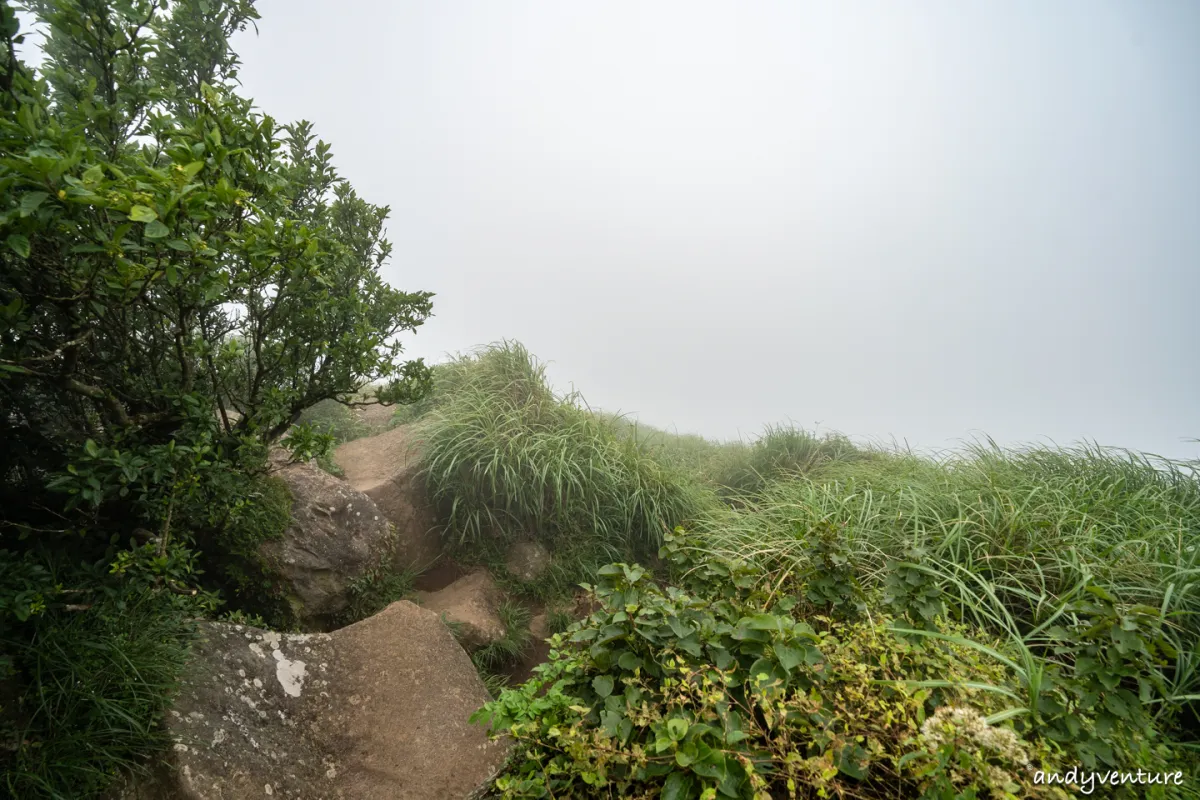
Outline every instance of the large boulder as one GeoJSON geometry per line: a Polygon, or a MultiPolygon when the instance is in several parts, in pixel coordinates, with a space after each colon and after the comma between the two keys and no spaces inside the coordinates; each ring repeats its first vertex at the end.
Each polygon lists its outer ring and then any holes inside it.
{"type": "Polygon", "coordinates": [[[401,426],[378,435],[357,439],[340,445],[334,452],[334,459],[344,472],[346,481],[355,489],[370,497],[383,514],[394,526],[396,533],[393,563],[399,568],[422,573],[438,560],[442,552],[434,511],[428,501],[426,488],[419,464],[420,442],[413,439],[410,426],[401,426]]]}
{"type": "Polygon", "coordinates": [[[459,639],[468,650],[474,650],[505,637],[507,631],[499,615],[499,608],[504,596],[487,570],[478,570],[456,580],[447,586],[435,592],[417,592],[417,599],[423,607],[443,617],[459,629],[459,639]]]}
{"type": "Polygon", "coordinates": [[[394,540],[388,521],[372,500],[343,481],[308,463],[292,463],[274,472],[286,482],[293,499],[290,524],[280,539],[268,541],[261,545],[260,552],[282,585],[296,621],[301,627],[323,629],[331,627],[348,605],[351,582],[390,559],[394,540]]]}
{"type": "Polygon", "coordinates": [[[179,696],[167,721],[175,743],[168,768],[160,776],[128,792],[126,796],[155,800],[237,800],[255,798],[378,800],[462,800],[488,781],[503,763],[509,743],[489,740],[484,729],[467,720],[489,697],[469,658],[435,614],[403,600],[372,617],[332,633],[291,635],[220,623],[206,623],[179,696]]]}

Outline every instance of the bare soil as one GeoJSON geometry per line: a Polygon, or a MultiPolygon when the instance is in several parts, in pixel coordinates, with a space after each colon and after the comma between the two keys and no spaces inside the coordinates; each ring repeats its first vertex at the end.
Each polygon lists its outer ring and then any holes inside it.
{"type": "Polygon", "coordinates": [[[430,578],[419,582],[418,588],[427,591],[436,591],[450,584],[464,573],[454,567],[441,567],[445,559],[433,508],[429,505],[424,481],[419,469],[421,442],[413,436],[411,426],[400,426],[374,436],[357,439],[340,445],[334,452],[334,458],[343,471],[347,482],[354,488],[369,496],[396,530],[396,565],[420,575],[437,570],[430,578]]]}
{"type": "Polygon", "coordinates": [[[419,459],[419,442],[414,441],[408,426],[400,426],[376,435],[352,440],[337,447],[334,454],[335,460],[345,473],[345,479],[354,488],[365,493],[392,479],[396,474],[416,465],[419,459]]]}

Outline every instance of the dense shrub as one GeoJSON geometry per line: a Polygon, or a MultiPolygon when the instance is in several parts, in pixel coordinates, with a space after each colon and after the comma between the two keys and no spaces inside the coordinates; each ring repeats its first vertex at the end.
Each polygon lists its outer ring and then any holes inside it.
{"type": "MultiPolygon", "coordinates": [[[[419,327],[431,311],[429,292],[399,292],[378,276],[391,250],[383,231],[388,211],[364,201],[335,173],[329,146],[317,140],[307,122],[282,127],[236,94],[238,61],[228,39],[258,19],[252,0],[62,0],[25,3],[45,34],[37,69],[18,58],[25,43],[14,3],[0,0],[0,442],[0,670],[6,693],[0,723],[28,727],[14,749],[0,751],[7,772],[15,769],[22,797],[87,797],[102,789],[103,779],[161,743],[151,732],[180,658],[173,616],[163,611],[136,612],[139,629],[127,628],[111,602],[149,610],[185,597],[197,613],[215,613],[221,589],[244,606],[260,579],[255,546],[278,531],[283,499],[262,480],[267,447],[320,400],[353,397],[364,384],[379,381],[378,396],[389,403],[417,400],[429,377],[421,360],[402,361],[402,334],[419,327]]],[[[309,450],[318,439],[292,443],[309,450]]]]}
{"type": "Polygon", "coordinates": [[[360,421],[347,406],[332,399],[326,399],[301,412],[297,420],[297,424],[309,424],[317,432],[328,434],[332,437],[335,444],[340,444],[366,435],[370,432],[367,426],[360,421]]]}
{"type": "MultiPolygon", "coordinates": [[[[941,622],[936,635],[918,636],[880,614],[853,623],[815,614],[813,603],[783,587],[765,588],[755,570],[744,562],[695,558],[684,539],[668,538],[664,554],[677,582],[660,586],[640,567],[619,563],[603,568],[592,595],[598,610],[553,640],[552,660],[528,684],[504,692],[475,716],[516,740],[515,755],[493,788],[504,797],[660,796],[667,797],[956,797],[1067,796],[1062,790],[1034,784],[1034,769],[1062,770],[1077,754],[1063,748],[1057,730],[1026,725],[1019,734],[1011,706],[1030,692],[1018,668],[1002,655],[1006,645],[980,631],[941,622]]],[[[1145,739],[1137,725],[1118,718],[1104,722],[1104,740],[1125,763],[1167,771],[1172,752],[1145,739]]],[[[1087,678],[1057,675],[1058,687],[1087,694],[1087,678]]],[[[1099,724],[1093,711],[1074,707],[1079,726],[1099,724]]]]}
{"type": "Polygon", "coordinates": [[[202,562],[211,576],[207,583],[219,586],[230,609],[257,615],[280,627],[289,627],[293,622],[276,573],[260,553],[262,544],[282,537],[291,521],[292,497],[286,483],[277,476],[256,475],[247,479],[241,490],[229,496],[226,520],[203,553],[202,562]]]}

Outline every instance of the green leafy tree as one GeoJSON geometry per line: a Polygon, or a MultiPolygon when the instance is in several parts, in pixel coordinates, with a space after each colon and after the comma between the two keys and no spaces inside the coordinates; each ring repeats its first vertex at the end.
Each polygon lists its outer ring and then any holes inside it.
{"type": "Polygon", "coordinates": [[[175,439],[187,420],[215,412],[228,433],[248,434],[268,442],[278,438],[305,408],[325,398],[348,400],[366,382],[391,381],[380,394],[382,400],[415,400],[428,377],[422,362],[403,362],[398,334],[416,329],[430,315],[430,293],[393,290],[377,273],[391,251],[382,229],[389,210],[363,201],[332,167],[329,145],[314,141],[311,124],[279,125],[230,91],[237,64],[226,38],[257,17],[249,2],[188,1],[171,4],[73,0],[32,5],[48,26],[44,79],[38,80],[15,59],[15,24],[10,25],[4,119],[0,124],[0,224],[4,243],[0,279],[0,396],[8,412],[2,422],[6,439],[16,445],[5,461],[6,486],[26,497],[88,439],[103,445],[158,444],[175,439]]]}
{"type": "MultiPolygon", "coordinates": [[[[24,43],[13,3],[0,0],[0,393],[0,633],[9,653],[22,642],[51,640],[37,631],[131,593],[162,595],[172,609],[185,599],[190,613],[215,607],[216,570],[199,573],[232,540],[242,554],[254,550],[238,527],[269,528],[253,518],[267,449],[311,406],[323,400],[354,402],[364,384],[378,384],[381,402],[413,402],[429,387],[429,371],[420,360],[404,360],[401,336],[416,330],[431,314],[431,293],[395,290],[378,275],[391,252],[384,228],[389,209],[362,200],[333,167],[330,145],[317,140],[309,122],[281,125],[235,93],[239,62],[228,38],[259,19],[251,0],[33,0],[25,5],[45,28],[44,64],[35,71],[18,57],[24,43]]],[[[28,653],[3,660],[22,682],[37,659],[28,653]]]]}

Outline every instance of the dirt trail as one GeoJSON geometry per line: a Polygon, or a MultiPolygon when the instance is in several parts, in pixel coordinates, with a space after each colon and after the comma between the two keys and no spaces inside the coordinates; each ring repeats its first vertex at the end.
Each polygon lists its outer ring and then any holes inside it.
{"type": "Polygon", "coordinates": [[[419,470],[419,442],[413,438],[410,427],[401,426],[375,436],[365,437],[342,444],[334,452],[334,459],[344,472],[346,481],[355,489],[369,496],[395,528],[397,536],[396,565],[419,574],[427,570],[441,558],[441,546],[434,513],[429,504],[423,478],[419,470]]]}
{"type": "Polygon", "coordinates": [[[335,460],[345,473],[345,479],[357,490],[366,493],[395,478],[398,473],[407,471],[410,466],[415,466],[419,459],[408,426],[401,426],[377,435],[356,439],[338,446],[334,453],[335,460]]]}

